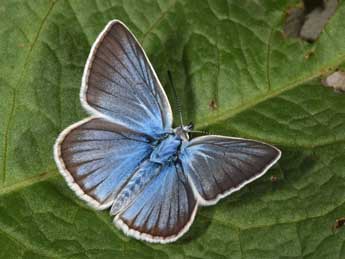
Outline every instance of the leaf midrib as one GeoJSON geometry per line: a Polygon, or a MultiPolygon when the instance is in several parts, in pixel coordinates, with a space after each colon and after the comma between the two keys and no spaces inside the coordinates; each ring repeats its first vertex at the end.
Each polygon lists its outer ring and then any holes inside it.
{"type": "Polygon", "coordinates": [[[215,115],[208,116],[207,118],[203,118],[196,122],[198,128],[204,128],[209,126],[213,124],[217,124],[220,122],[230,119],[243,112],[250,109],[255,106],[261,103],[277,96],[285,92],[293,89],[307,82],[319,77],[323,75],[324,71],[328,71],[334,69],[345,61],[345,53],[336,57],[334,62],[330,62],[329,64],[324,66],[314,73],[308,76],[299,78],[291,82],[284,87],[278,89],[273,91],[269,91],[254,98],[245,103],[234,108],[227,109],[215,115]]]}
{"type": "Polygon", "coordinates": [[[26,72],[28,68],[28,65],[31,59],[31,56],[42,31],[47,20],[58,0],[54,0],[49,7],[47,13],[46,13],[38,27],[38,29],[27,53],[25,58],[23,67],[20,73],[19,79],[13,88],[12,99],[11,107],[8,119],[6,124],[3,143],[4,141],[3,149],[3,153],[2,158],[3,156],[2,171],[2,183],[5,183],[6,179],[7,171],[7,164],[9,144],[9,134],[11,127],[12,120],[15,115],[16,101],[16,92],[18,87],[24,78],[26,72]]]}
{"type": "Polygon", "coordinates": [[[34,176],[30,177],[18,182],[17,183],[2,187],[0,190],[0,196],[5,195],[12,192],[16,192],[17,191],[25,188],[40,182],[59,176],[59,174],[57,170],[52,170],[54,169],[47,171],[34,176]]]}

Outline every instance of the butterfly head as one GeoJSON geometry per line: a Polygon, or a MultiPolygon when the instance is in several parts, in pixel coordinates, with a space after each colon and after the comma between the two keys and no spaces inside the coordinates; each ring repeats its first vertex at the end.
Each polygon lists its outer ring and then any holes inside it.
{"type": "Polygon", "coordinates": [[[183,140],[186,141],[190,140],[189,139],[189,133],[193,128],[194,126],[192,122],[187,125],[182,125],[174,129],[174,133],[183,140]]]}

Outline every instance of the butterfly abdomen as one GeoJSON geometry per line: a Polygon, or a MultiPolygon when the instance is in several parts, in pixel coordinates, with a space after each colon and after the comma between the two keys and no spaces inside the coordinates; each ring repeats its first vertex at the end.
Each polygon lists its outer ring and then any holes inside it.
{"type": "Polygon", "coordinates": [[[136,198],[138,194],[142,192],[145,187],[159,174],[161,166],[160,164],[154,163],[149,161],[145,161],[140,165],[129,180],[128,182],[118,194],[112,206],[111,211],[111,215],[115,215],[125,208],[136,198]]]}

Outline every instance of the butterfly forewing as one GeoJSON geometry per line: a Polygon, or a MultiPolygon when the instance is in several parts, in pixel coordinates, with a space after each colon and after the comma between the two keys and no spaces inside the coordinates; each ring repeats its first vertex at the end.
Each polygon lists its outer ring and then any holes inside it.
{"type": "Polygon", "coordinates": [[[98,115],[103,116],[110,120],[133,130],[155,136],[172,127],[172,115],[170,105],[162,87],[151,65],[139,43],[128,29],[120,21],[113,21],[108,24],[95,43],[90,54],[84,71],[81,95],[82,102],[87,110],[98,115]]]}
{"type": "Polygon", "coordinates": [[[185,173],[191,178],[193,185],[196,189],[198,194],[201,198],[200,202],[206,205],[213,204],[223,197],[235,191],[264,174],[280,157],[280,151],[273,146],[260,142],[251,140],[218,136],[203,136],[192,140],[185,146],[180,157],[185,173]]]}

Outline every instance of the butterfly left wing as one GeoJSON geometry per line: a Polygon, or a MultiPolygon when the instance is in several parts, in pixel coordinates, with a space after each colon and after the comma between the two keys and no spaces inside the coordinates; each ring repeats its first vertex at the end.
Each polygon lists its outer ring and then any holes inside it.
{"type": "MultiPolygon", "coordinates": [[[[160,167],[156,177],[142,189],[142,191],[125,210],[115,216],[114,223],[127,234],[134,237],[151,242],[162,243],[172,242],[176,240],[186,232],[192,223],[197,209],[197,202],[187,178],[183,172],[179,164],[170,163],[160,167]]],[[[152,162],[146,165],[152,167],[152,164],[158,165],[152,162]]]]}
{"type": "Polygon", "coordinates": [[[54,147],[54,157],[60,172],[64,177],[69,186],[80,198],[84,200],[91,206],[97,209],[104,209],[110,207],[113,202],[115,197],[125,186],[127,182],[135,173],[142,162],[148,158],[152,151],[151,138],[144,134],[135,132],[110,122],[101,118],[91,117],[72,125],[63,131],[59,136],[54,147]]]}
{"type": "Polygon", "coordinates": [[[108,24],[98,37],[91,50],[84,71],[80,96],[84,108],[91,113],[99,116],[137,132],[145,133],[151,136],[156,136],[167,130],[170,130],[172,126],[172,115],[171,108],[166,95],[144,51],[135,37],[124,24],[117,20],[115,20],[108,23],[108,24]]]}
{"type": "Polygon", "coordinates": [[[196,190],[196,194],[199,198],[201,205],[210,205],[215,203],[220,199],[241,188],[264,174],[271,166],[277,162],[281,154],[280,150],[270,145],[256,141],[244,139],[210,135],[193,139],[184,146],[179,158],[182,161],[183,169],[190,179],[196,190]]]}

